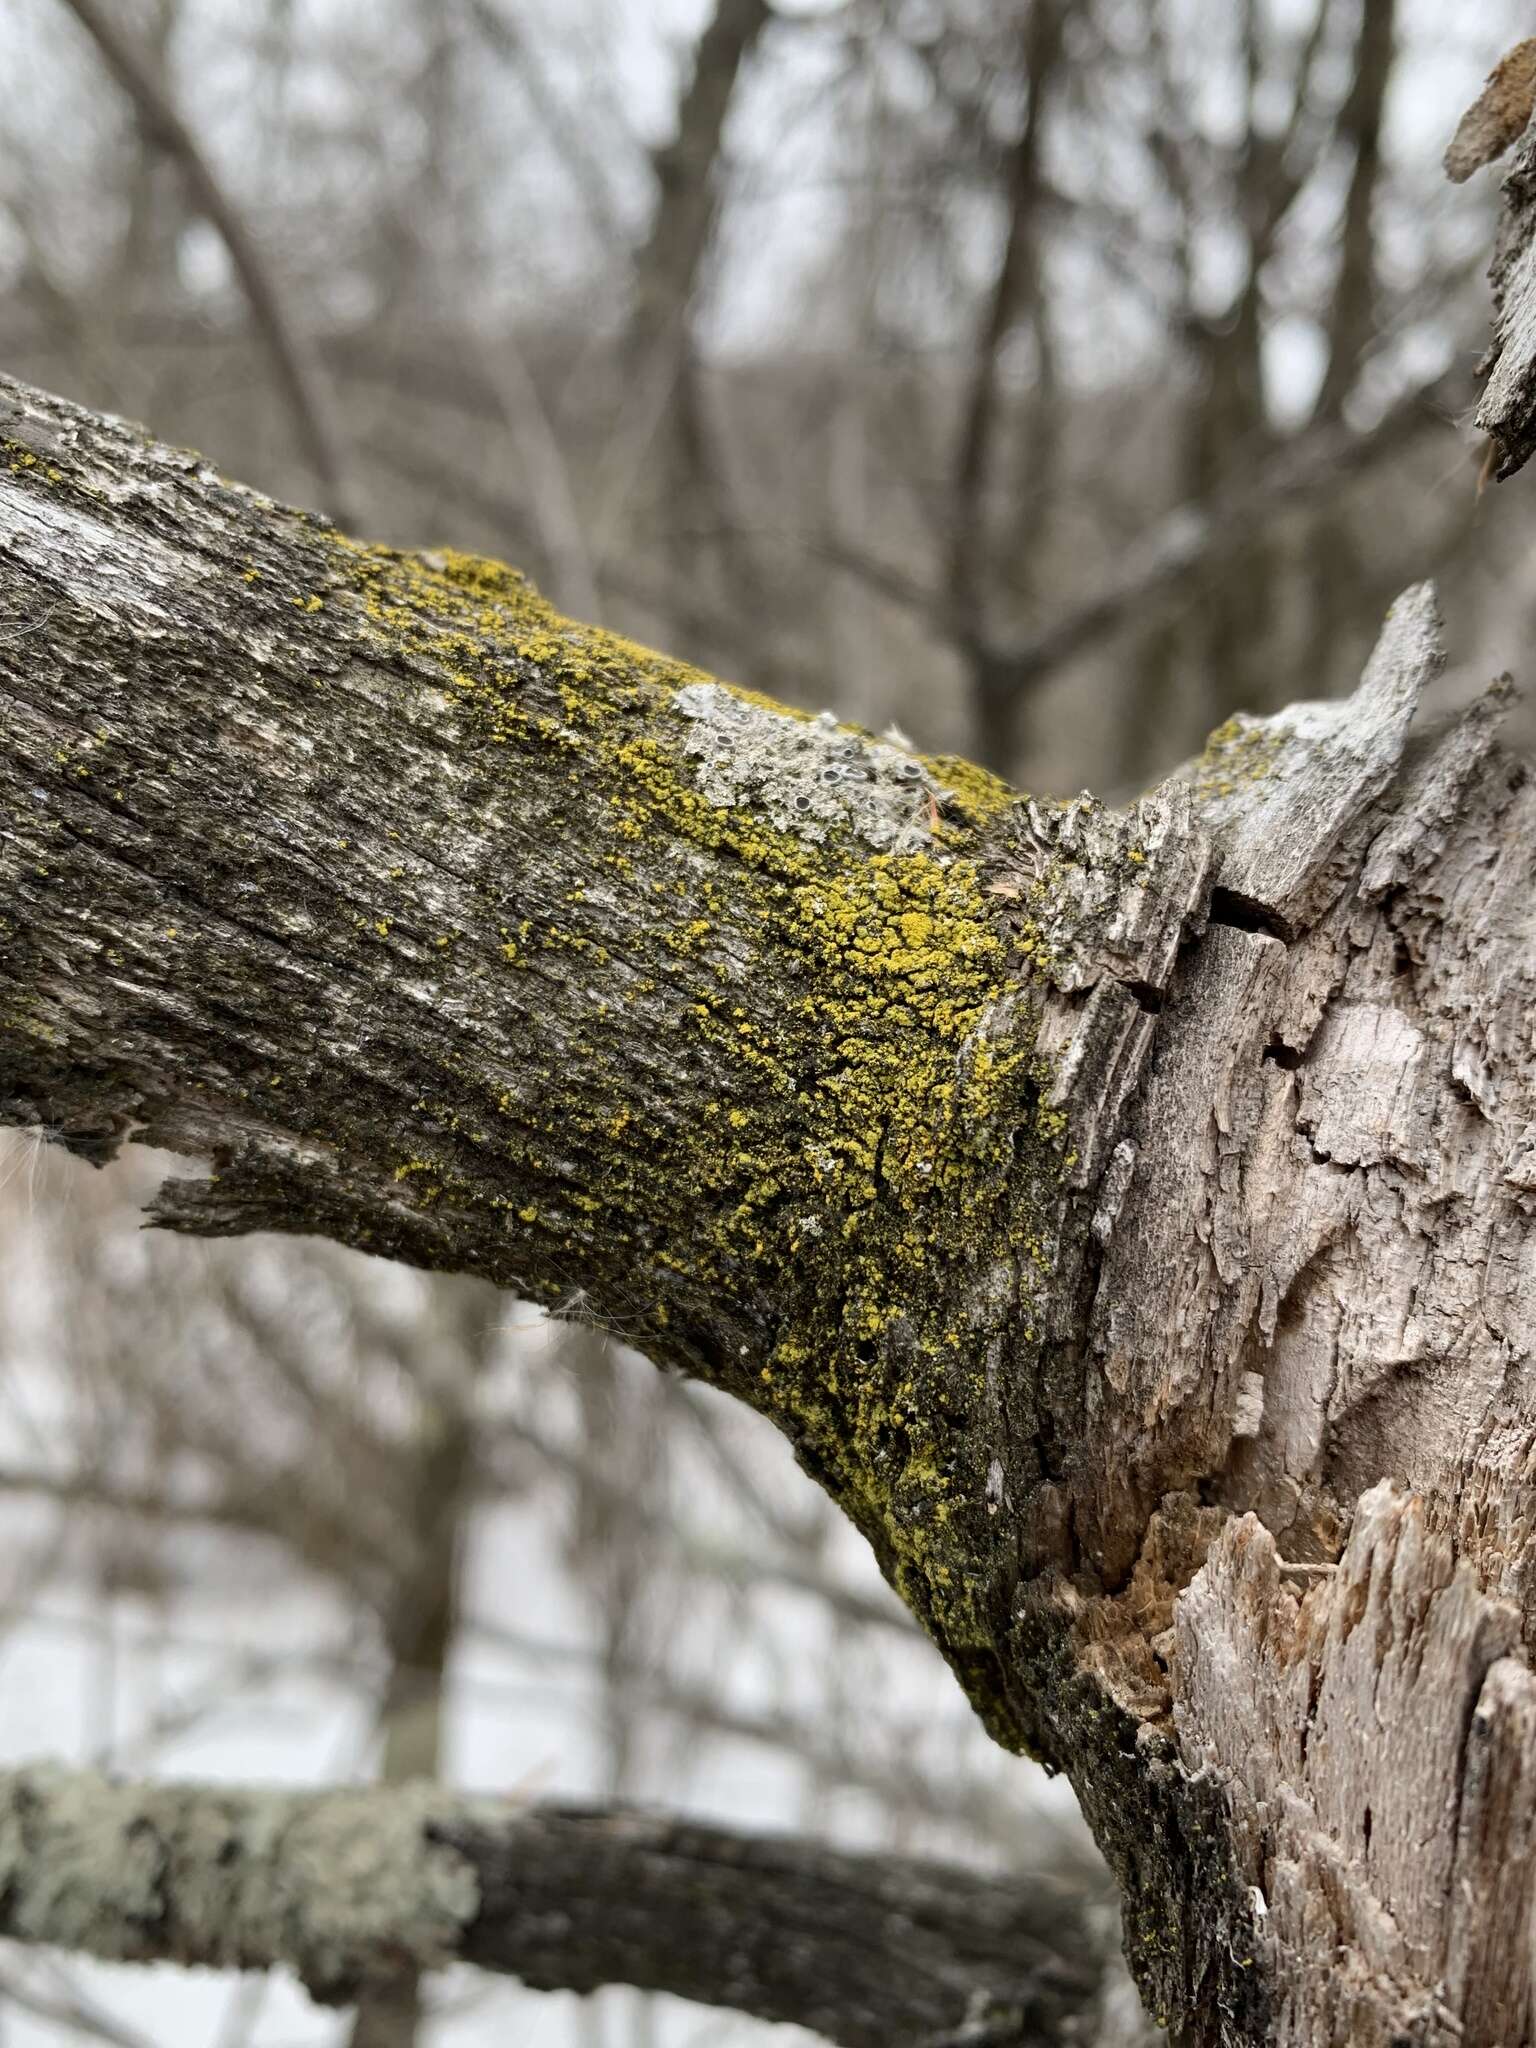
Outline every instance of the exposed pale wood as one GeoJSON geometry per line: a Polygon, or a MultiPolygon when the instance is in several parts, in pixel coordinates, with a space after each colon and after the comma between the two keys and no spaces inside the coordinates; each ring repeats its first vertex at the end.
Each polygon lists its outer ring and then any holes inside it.
{"type": "Polygon", "coordinates": [[[1519,1653],[1519,1617],[1510,1604],[1486,1599],[1469,1564],[1456,1565],[1451,1543],[1429,1530],[1423,1503],[1385,1483],[1361,1498],[1339,1571],[1301,1595],[1284,1584],[1273,1538],[1252,1515],[1231,1524],[1178,1609],[1178,1720],[1187,1759],[1222,1776],[1256,1903],[1262,1901],[1261,1938],[1280,1997],[1272,2039],[1293,2048],[1320,2041],[1358,2044],[1520,2042],[1530,2034],[1533,1774],[1536,1684],[1519,1653]]]}

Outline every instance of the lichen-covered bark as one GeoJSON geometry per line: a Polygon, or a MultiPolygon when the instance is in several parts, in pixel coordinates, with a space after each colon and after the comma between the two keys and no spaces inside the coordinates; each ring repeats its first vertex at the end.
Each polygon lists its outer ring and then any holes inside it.
{"type": "Polygon", "coordinates": [[[974,770],[778,707],[553,614],[495,564],[363,548],[121,428],[9,385],[0,471],[0,669],[0,1111],[96,1158],[134,1134],[212,1163],[162,1193],[159,1219],[184,1230],[306,1229],[569,1304],[768,1413],[861,1530],[999,1738],[1069,1771],[1126,1895],[1128,1949],[1151,2009],[1190,2043],[1523,2040],[1523,1896],[1497,1869],[1531,1822],[1523,1774],[1483,1768],[1528,1713],[1532,1281],[1531,794],[1494,739],[1497,693],[1448,734],[1417,736],[1414,707],[1440,656],[1431,593],[1400,599],[1356,697],[1222,728],[1201,761],[1130,811],[1030,802],[974,770]],[[1489,1906],[1435,1918],[1421,1867],[1489,1906]],[[1391,1731],[1387,1746],[1343,1739],[1355,1711],[1391,1731]],[[1396,1804],[1387,1780],[1408,1769],[1424,1796],[1396,1804]]]}
{"type": "Polygon", "coordinates": [[[1478,101],[1467,112],[1445,157],[1447,174],[1459,182],[1519,143],[1502,187],[1504,206],[1490,274],[1494,301],[1494,337],[1479,370],[1486,378],[1476,424],[1492,438],[1497,455],[1495,473],[1502,481],[1516,474],[1536,448],[1536,243],[1536,138],[1529,126],[1536,97],[1536,38],[1516,45],[1490,76],[1478,101]]]}
{"type": "Polygon", "coordinates": [[[639,1986],[807,2027],[850,2048],[965,2037],[1007,2048],[1094,2038],[1105,1985],[1101,1940],[1083,1896],[1048,1877],[1001,1879],[911,1858],[839,1854],[794,1837],[755,1837],[633,1810],[457,1797],[427,1784],[312,1793],[192,1785],[120,1786],[94,1773],[42,1768],[0,1775],[0,1935],[57,1944],[115,1961],[167,1960],[226,1969],[289,1968],[317,2000],[340,2004],[410,1989],[416,1973],[463,1961],[545,1988],[584,1992],[615,1983],[639,1986]]]}
{"type": "Polygon", "coordinates": [[[482,562],[366,550],[79,413],[15,394],[0,495],[8,536],[5,742],[4,1111],[97,1158],[129,1132],[215,1162],[212,1177],[167,1189],[159,1217],[181,1228],[324,1230],[391,1255],[472,1270],[537,1299],[576,1305],[673,1363],[737,1392],[774,1417],[868,1535],[1002,1732],[1049,1746],[996,1660],[1014,1579],[1018,1504],[1039,1485],[1038,1418],[1062,1406],[1043,1354],[1057,1314],[1064,1189],[1093,1181],[1097,1124],[1073,1147],[1073,1104],[1127,1083],[1146,1019],[1137,994],[1165,977],[1204,870],[1183,806],[1162,801],[1126,822],[1078,805],[1025,814],[986,776],[783,711],[551,613],[515,574],[482,562]],[[1062,1077],[1091,1051],[1111,1072],[1062,1077]],[[1166,866],[1176,886],[1167,903],[1146,883],[1166,866]],[[1085,934],[1114,926],[1103,964],[1085,934]]]}

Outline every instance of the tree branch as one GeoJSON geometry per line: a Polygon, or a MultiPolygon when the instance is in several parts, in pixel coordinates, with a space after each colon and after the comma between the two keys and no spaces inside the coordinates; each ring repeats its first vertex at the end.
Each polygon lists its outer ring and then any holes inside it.
{"type": "Polygon", "coordinates": [[[93,1773],[39,1767],[0,1774],[0,1935],[123,1961],[294,1971],[318,2001],[344,2005],[409,1984],[416,1974],[462,1962],[519,1978],[533,1989],[586,1992],[626,1984],[805,2027],[849,2048],[888,2048],[987,2020],[1000,2045],[1079,2040],[1102,1998],[1108,1961],[1092,1903],[1074,1886],[1044,1876],[999,1878],[911,1858],[843,1854],[805,1840],[751,1836],[676,1818],[620,1808],[460,1797],[423,1784],[314,1792],[115,1782],[93,1773]]]}
{"type": "Polygon", "coordinates": [[[132,103],[147,134],[180,163],[195,202],[224,243],[288,399],[304,451],[322,487],[326,508],[340,520],[356,516],[341,450],[341,436],[321,361],[290,320],[282,295],[256,243],[165,86],[122,27],[94,0],[63,0],[95,44],[101,58],[132,103]]]}
{"type": "Polygon", "coordinates": [[[649,453],[673,401],[686,363],[688,325],[718,227],[725,185],[722,160],[727,119],[741,77],[772,17],[768,0],[717,0],[697,43],[692,76],[680,99],[676,135],[651,158],[658,189],[650,224],[633,262],[633,297],[623,343],[627,385],[611,429],[593,526],[593,553],[604,566],[649,453]]]}
{"type": "Polygon", "coordinates": [[[1200,500],[1185,502],[1157,519],[1092,593],[1017,641],[979,642],[974,620],[963,637],[956,633],[954,609],[940,592],[922,585],[896,566],[874,559],[848,543],[823,537],[800,543],[949,640],[965,637],[991,671],[994,690],[1030,691],[1064,663],[1084,653],[1194,579],[1218,574],[1230,554],[1287,512],[1316,502],[1327,492],[1393,458],[1422,432],[1448,430],[1463,396],[1458,373],[1445,373],[1397,398],[1373,426],[1359,431],[1334,418],[1304,430],[1236,485],[1200,500]]]}
{"type": "Polygon", "coordinates": [[[990,650],[1012,689],[1027,689],[1062,663],[1107,638],[1139,610],[1157,602],[1189,576],[1216,573],[1227,556],[1284,511],[1312,499],[1398,452],[1406,442],[1432,426],[1444,430],[1461,399],[1460,379],[1445,374],[1397,398],[1374,426],[1360,432],[1336,420],[1310,428],[1266,459],[1253,474],[1199,502],[1185,503],[1157,521],[1126,553],[1118,569],[1083,603],[1021,640],[990,650]]]}
{"type": "Polygon", "coordinates": [[[1461,2048],[1506,2048],[1526,2027],[1525,1892],[1503,1876],[1536,1835],[1536,1785],[1515,1765],[1536,1692],[1522,1658],[1536,1643],[1536,1424],[1531,903],[1536,887],[1536,785],[1497,748],[1497,689],[1447,732],[1415,732],[1416,705],[1442,659],[1432,592],[1399,598],[1353,698],[1225,725],[1190,772],[1127,811],[1026,801],[980,771],[780,708],[554,613],[513,572],[477,559],[363,548],[91,413],[0,381],[0,617],[49,617],[42,632],[0,643],[0,1113],[97,1160],[135,1136],[212,1164],[161,1191],[157,1219],[186,1231],[303,1230],[561,1302],[765,1412],[859,1530],[998,1738],[1067,1769],[1126,1897],[1128,1948],[1151,2006],[1198,2048],[1348,2048],[1460,2027],[1461,2048]]]}

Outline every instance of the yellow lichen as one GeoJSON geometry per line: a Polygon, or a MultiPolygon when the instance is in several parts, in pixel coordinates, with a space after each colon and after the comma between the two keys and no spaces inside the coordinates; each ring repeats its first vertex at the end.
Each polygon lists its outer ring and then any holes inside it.
{"type": "Polygon", "coordinates": [[[1206,801],[1231,797],[1245,787],[1260,781],[1268,772],[1283,743],[1283,734],[1271,723],[1236,714],[1212,732],[1194,770],[1192,782],[1196,797],[1206,801]]]}
{"type": "MultiPolygon", "coordinates": [[[[948,758],[931,764],[934,780],[957,797],[928,851],[874,854],[834,833],[812,843],[745,804],[722,806],[703,797],[670,699],[699,673],[614,635],[563,620],[514,570],[451,552],[416,557],[336,540],[334,584],[359,607],[387,661],[428,664],[431,696],[462,720],[463,746],[493,778],[531,762],[545,795],[569,784],[573,841],[591,854],[584,878],[560,885],[575,924],[501,926],[475,971],[527,977],[552,953],[577,955],[593,978],[577,1041],[534,1099],[488,1084],[479,1142],[500,1148],[510,1175],[509,1217],[530,1233],[532,1277],[589,1272],[630,1244],[631,1333],[661,1345],[689,1301],[755,1329],[772,1303],[771,1335],[751,1371],[752,1391],[875,1544],[893,1578],[959,1659],[995,1639],[978,1579],[976,1521],[985,1517],[983,1444],[960,1423],[977,1381],[962,1365],[990,1341],[1019,1348],[1035,1340],[1035,1296],[1052,1257],[1052,1215],[1066,1120],[1046,1109],[1017,930],[1004,925],[975,856],[987,823],[1015,799],[1004,783],[948,758]],[[623,1004],[643,999],[714,1098],[667,1120],[615,1052],[630,1031],[623,1004]],[[632,945],[620,948],[607,896],[617,890],[632,945]]],[[[480,1200],[442,1164],[409,1161],[396,1175],[444,1200],[480,1200]]]]}

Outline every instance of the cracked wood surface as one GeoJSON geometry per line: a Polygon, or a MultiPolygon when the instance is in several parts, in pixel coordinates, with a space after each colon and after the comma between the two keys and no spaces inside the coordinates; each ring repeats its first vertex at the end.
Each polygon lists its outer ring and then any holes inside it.
{"type": "Polygon", "coordinates": [[[1529,1898],[1502,1870],[1530,1831],[1530,1786],[1514,1759],[1530,1714],[1533,1101],[1530,966],[1536,823],[1525,772],[1497,747],[1501,685],[1450,730],[1420,733],[1414,708],[1440,657],[1432,593],[1400,598],[1354,698],[1224,726],[1199,761],[1127,813],[1026,800],[980,776],[769,705],[554,615],[495,565],[367,551],[118,426],[9,384],[0,470],[0,660],[0,1113],[98,1158],[135,1134],[213,1164],[160,1196],[159,1220],[191,1230],[302,1229],[586,1307],[666,1364],[708,1378],[768,1413],[855,1522],[998,1736],[1068,1770],[1125,1894],[1127,1948],[1151,2010],[1189,2043],[1521,2042],[1529,2032],[1529,1898]]]}
{"type": "Polygon", "coordinates": [[[1502,186],[1503,208],[1490,274],[1494,301],[1494,337],[1479,369],[1487,380],[1477,414],[1477,425],[1492,438],[1497,457],[1494,473],[1502,481],[1519,472],[1536,446],[1536,134],[1529,125],[1536,92],[1536,39],[1528,39],[1511,50],[1488,78],[1483,92],[1464,117],[1444,160],[1449,177],[1460,182],[1515,145],[1515,154],[1502,186]]]}

